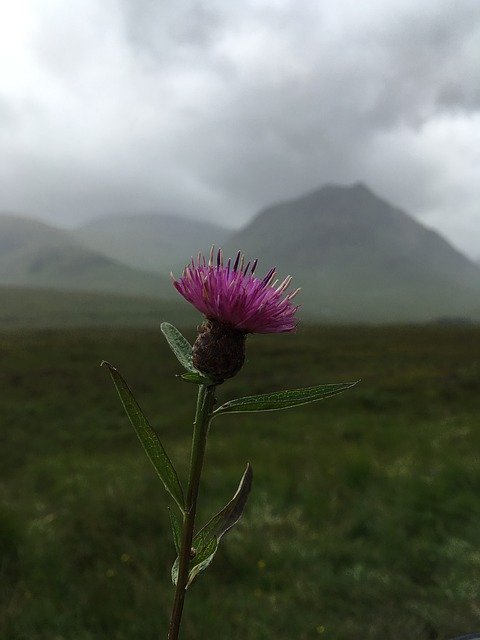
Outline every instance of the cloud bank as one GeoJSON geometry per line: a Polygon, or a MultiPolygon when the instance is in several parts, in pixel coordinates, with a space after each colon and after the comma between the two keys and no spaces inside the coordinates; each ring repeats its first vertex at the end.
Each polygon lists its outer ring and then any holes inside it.
{"type": "Polygon", "coordinates": [[[476,0],[446,3],[441,0],[370,0],[364,3],[305,0],[174,1],[126,0],[20,0],[0,7],[0,209],[35,214],[69,226],[102,213],[155,211],[176,212],[239,227],[261,207],[331,182],[345,183],[361,180],[432,227],[438,229],[471,255],[480,255],[480,3],[476,0]]]}

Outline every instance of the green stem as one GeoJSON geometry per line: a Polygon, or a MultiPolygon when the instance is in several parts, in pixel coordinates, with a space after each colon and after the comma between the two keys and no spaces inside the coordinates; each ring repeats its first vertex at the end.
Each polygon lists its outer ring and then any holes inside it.
{"type": "Polygon", "coordinates": [[[172,610],[168,636],[168,640],[174,640],[178,639],[188,580],[197,503],[200,481],[203,466],[208,430],[215,402],[215,386],[200,385],[199,389],[192,443],[189,483],[186,504],[186,510],[183,524],[179,560],[179,565],[177,583],[172,610]]]}

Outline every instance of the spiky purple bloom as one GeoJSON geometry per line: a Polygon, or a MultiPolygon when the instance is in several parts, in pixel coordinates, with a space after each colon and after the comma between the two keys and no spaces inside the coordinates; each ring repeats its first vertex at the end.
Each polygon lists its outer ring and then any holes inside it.
{"type": "Polygon", "coordinates": [[[230,259],[224,264],[222,250],[218,250],[215,261],[213,246],[208,263],[203,255],[199,254],[196,262],[192,259],[190,264],[186,266],[181,277],[173,283],[180,294],[211,321],[217,321],[243,333],[278,333],[294,331],[296,324],[295,313],[298,307],[291,302],[297,291],[284,295],[292,280],[289,275],[280,285],[275,281],[276,269],[272,268],[262,280],[254,275],[257,264],[257,260],[244,266],[244,257],[239,251],[233,264],[230,259]]]}

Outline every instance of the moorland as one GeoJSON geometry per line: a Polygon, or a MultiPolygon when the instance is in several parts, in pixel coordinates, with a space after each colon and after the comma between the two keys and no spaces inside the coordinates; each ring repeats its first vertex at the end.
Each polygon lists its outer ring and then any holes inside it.
{"type": "MultiPolygon", "coordinates": [[[[200,502],[200,522],[220,508],[234,492],[247,460],[254,468],[254,487],[241,524],[227,535],[211,567],[190,590],[183,630],[185,640],[225,639],[238,640],[442,640],[480,628],[480,327],[428,325],[419,326],[349,327],[303,327],[295,335],[250,337],[247,364],[238,376],[218,389],[219,400],[270,390],[361,379],[357,387],[335,398],[284,412],[226,416],[213,423],[200,502]]],[[[119,366],[185,480],[196,389],[176,376],[179,367],[157,328],[118,328],[3,331],[0,335],[1,500],[0,505],[0,638],[7,640],[155,640],[164,636],[173,592],[168,575],[175,555],[168,522],[167,499],[124,414],[107,373],[98,366],[103,358],[119,366]]]]}

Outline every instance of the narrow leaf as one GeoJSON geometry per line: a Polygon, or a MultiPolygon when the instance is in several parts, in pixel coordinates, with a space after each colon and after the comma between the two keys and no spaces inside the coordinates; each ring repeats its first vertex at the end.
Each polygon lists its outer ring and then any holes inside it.
{"type": "Polygon", "coordinates": [[[242,515],[251,489],[253,478],[253,471],[251,465],[248,463],[237,490],[235,494],[228,504],[209,521],[198,533],[195,538],[197,541],[214,536],[219,540],[229,530],[238,522],[242,515]]]}
{"type": "Polygon", "coordinates": [[[198,575],[211,564],[218,549],[219,540],[212,537],[205,544],[195,557],[189,573],[189,577],[187,585],[187,589],[191,585],[198,575]]]}
{"type": "Polygon", "coordinates": [[[172,531],[174,544],[178,556],[180,552],[181,538],[181,533],[182,527],[177,514],[168,508],[172,531]]]}
{"type": "Polygon", "coordinates": [[[214,411],[213,416],[225,413],[268,411],[284,409],[317,401],[336,395],[356,385],[358,381],[353,383],[331,384],[327,384],[299,389],[289,390],[240,398],[229,401],[225,403],[214,411]]]}
{"type": "Polygon", "coordinates": [[[107,366],[125,410],[148,457],[152,463],[158,475],[162,481],[167,491],[173,498],[182,511],[184,513],[184,494],[175,469],[157,435],[150,425],[148,421],[134,397],[129,387],[116,368],[104,360],[101,364],[107,366]]]}
{"type": "Polygon", "coordinates": [[[201,384],[210,385],[214,382],[207,376],[198,371],[193,364],[192,355],[192,347],[183,335],[171,324],[165,322],[161,324],[161,330],[165,337],[171,349],[182,366],[186,369],[187,373],[182,374],[181,378],[186,381],[196,384],[201,384]]]}
{"type": "Polygon", "coordinates": [[[181,378],[186,381],[192,383],[197,384],[212,385],[213,381],[205,375],[198,372],[194,373],[188,372],[180,375],[181,378]]]}
{"type": "Polygon", "coordinates": [[[240,519],[243,513],[252,484],[253,478],[252,466],[248,463],[239,485],[237,491],[230,502],[206,524],[198,533],[194,539],[193,545],[196,550],[196,554],[191,567],[187,587],[191,584],[200,572],[207,568],[212,561],[218,549],[218,545],[221,539],[240,519]]]}
{"type": "Polygon", "coordinates": [[[179,558],[177,554],[177,557],[172,567],[171,572],[171,578],[173,586],[176,586],[178,581],[179,562],[179,558]]]}
{"type": "MultiPolygon", "coordinates": [[[[236,493],[227,505],[210,520],[195,536],[192,543],[195,550],[195,555],[191,562],[188,582],[187,586],[188,588],[201,571],[207,568],[212,561],[218,549],[218,545],[222,537],[238,522],[242,515],[251,489],[253,477],[253,472],[249,463],[245,470],[236,493]]],[[[172,580],[175,585],[178,575],[178,557],[172,569],[172,580]]]]}
{"type": "Polygon", "coordinates": [[[174,326],[165,322],[161,324],[161,330],[165,337],[171,349],[182,366],[188,371],[192,373],[198,373],[197,369],[194,366],[192,360],[192,348],[190,344],[186,339],[174,326]]]}

